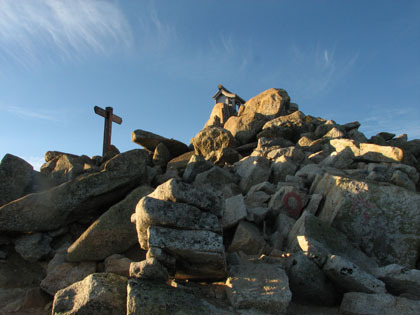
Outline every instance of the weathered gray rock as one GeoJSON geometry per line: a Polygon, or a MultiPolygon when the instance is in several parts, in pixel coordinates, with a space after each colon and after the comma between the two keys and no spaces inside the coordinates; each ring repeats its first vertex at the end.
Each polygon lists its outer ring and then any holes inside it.
{"type": "Polygon", "coordinates": [[[213,167],[213,163],[210,162],[206,160],[202,157],[198,155],[193,155],[189,161],[183,174],[183,180],[187,182],[193,182],[196,176],[201,173],[208,170],[213,167]]]}
{"type": "Polygon", "coordinates": [[[302,253],[299,253],[294,255],[290,265],[287,271],[289,282],[289,286],[292,293],[294,301],[299,301],[306,304],[307,303],[318,305],[335,305],[338,301],[339,295],[331,282],[328,281],[323,272],[312,260],[302,253]]]}
{"type": "Polygon", "coordinates": [[[139,129],[132,132],[132,141],[142,146],[151,152],[154,152],[159,143],[163,143],[168,149],[172,157],[176,157],[189,151],[190,150],[187,145],[181,142],[174,139],[169,139],[150,132],[139,129]]]}
{"type": "Polygon", "coordinates": [[[410,315],[415,315],[420,313],[420,301],[414,301],[404,298],[397,297],[387,294],[372,294],[357,292],[348,292],[350,293],[345,293],[340,308],[340,314],[347,315],[389,315],[399,314],[410,315]]]}
{"type": "Polygon", "coordinates": [[[282,211],[291,217],[297,219],[300,215],[303,209],[306,205],[308,201],[308,197],[305,192],[293,186],[286,185],[279,188],[277,192],[272,196],[268,205],[272,214],[275,216],[282,211]]]}
{"type": "Polygon", "coordinates": [[[48,255],[51,251],[50,245],[52,238],[45,234],[41,233],[31,234],[22,236],[15,240],[15,250],[26,260],[30,262],[35,262],[48,255]]]}
{"type": "Polygon", "coordinates": [[[286,115],[290,107],[290,98],[286,90],[280,89],[276,89],[272,88],[267,90],[252,98],[245,103],[237,115],[241,116],[250,113],[258,113],[263,115],[270,119],[283,115],[286,115]]]}
{"type": "Polygon", "coordinates": [[[323,198],[322,194],[314,194],[312,195],[311,195],[308,203],[306,207],[305,206],[305,211],[314,215],[316,215],[320,205],[323,198]]]}
{"type": "Polygon", "coordinates": [[[334,139],[330,141],[331,146],[334,147],[337,152],[340,152],[347,148],[349,148],[353,153],[356,159],[369,161],[374,162],[401,162],[404,156],[403,152],[400,148],[388,146],[383,146],[374,144],[366,143],[359,143],[353,140],[345,139],[334,139]]]}
{"type": "Polygon", "coordinates": [[[257,192],[248,193],[245,199],[245,203],[247,207],[247,208],[266,207],[268,202],[271,197],[272,196],[263,191],[255,191],[257,192]]]}
{"type": "Polygon", "coordinates": [[[124,256],[118,254],[114,254],[106,258],[104,262],[105,268],[105,272],[108,273],[113,273],[126,277],[130,276],[129,275],[130,265],[132,262],[130,259],[124,256]]]}
{"type": "Polygon", "coordinates": [[[332,139],[338,139],[343,138],[345,137],[345,133],[340,130],[336,127],[334,127],[328,131],[323,137],[323,138],[332,139]]]}
{"type": "Polygon", "coordinates": [[[134,190],[124,199],[113,206],[98,219],[72,244],[68,250],[67,258],[69,262],[86,261],[100,261],[111,255],[124,252],[137,243],[137,235],[135,226],[131,223],[130,218],[135,211],[136,205],[141,198],[154,190],[149,185],[143,185],[134,190]]]}
{"type": "Polygon", "coordinates": [[[237,224],[242,219],[246,218],[247,214],[247,209],[245,204],[243,194],[239,194],[225,200],[225,210],[222,219],[222,225],[223,229],[229,228],[237,224]]]}
{"type": "Polygon", "coordinates": [[[266,138],[283,138],[292,141],[294,144],[298,141],[302,133],[308,132],[307,126],[305,120],[305,116],[301,111],[297,111],[293,113],[286,116],[281,116],[275,119],[268,121],[263,127],[261,132],[256,136],[259,138],[265,137],[266,138]]]}
{"type": "Polygon", "coordinates": [[[295,174],[298,167],[293,161],[283,158],[285,157],[280,157],[272,162],[271,167],[271,173],[270,178],[271,182],[275,183],[279,182],[284,181],[288,175],[293,175],[295,174]]]}
{"type": "Polygon", "coordinates": [[[275,249],[282,250],[286,247],[287,243],[288,236],[294,225],[296,221],[296,220],[287,215],[283,213],[279,213],[275,220],[275,232],[272,234],[271,239],[272,244],[275,249]]]}
{"type": "Polygon", "coordinates": [[[344,292],[354,292],[377,293],[386,293],[385,287],[385,283],[377,279],[369,273],[363,271],[350,261],[340,256],[334,255],[330,255],[322,269],[325,273],[336,285],[344,290],[344,292]]]}
{"type": "Polygon", "coordinates": [[[45,291],[51,295],[54,295],[57,291],[62,289],[74,283],[83,279],[96,271],[96,262],[84,262],[80,263],[63,263],[59,264],[47,274],[47,277],[42,280],[39,286],[45,291]]]}
{"type": "Polygon", "coordinates": [[[298,163],[302,162],[305,157],[304,153],[299,147],[295,146],[290,146],[288,147],[275,149],[267,153],[266,157],[271,160],[276,160],[281,157],[285,157],[297,163],[298,163]]]}
{"type": "MultiPolygon", "coordinates": [[[[58,152],[54,152],[58,154],[54,159],[50,160],[45,164],[41,167],[40,171],[43,176],[48,179],[51,185],[58,185],[67,181],[72,180],[76,178],[82,174],[86,172],[98,171],[94,166],[94,162],[86,156],[79,156],[58,152]]],[[[47,151],[46,156],[48,153],[52,153],[47,151]]],[[[114,157],[117,154],[113,154],[114,157]]]]}
{"type": "Polygon", "coordinates": [[[252,224],[245,221],[241,221],[238,225],[235,232],[233,239],[227,251],[229,252],[242,251],[247,254],[251,255],[255,255],[260,254],[263,250],[266,242],[256,226],[252,224]]]}
{"type": "Polygon", "coordinates": [[[416,186],[414,182],[410,180],[409,176],[405,173],[399,170],[395,170],[397,171],[394,171],[392,176],[390,180],[390,182],[396,185],[407,189],[411,191],[416,192],[416,186]]]}
{"type": "Polygon", "coordinates": [[[203,156],[205,159],[215,163],[219,163],[225,162],[226,156],[231,153],[228,151],[236,146],[235,140],[233,136],[229,130],[223,128],[217,127],[207,127],[199,132],[191,141],[192,145],[194,146],[195,154],[203,156]]]}
{"type": "Polygon", "coordinates": [[[250,157],[252,156],[244,158],[235,164],[235,171],[238,176],[239,174],[240,180],[239,185],[241,189],[246,194],[250,188],[255,185],[262,182],[267,181],[270,175],[270,162],[268,159],[261,157],[250,157]]]}
{"type": "Polygon", "coordinates": [[[54,230],[95,212],[101,209],[106,209],[124,196],[129,191],[147,181],[146,167],[149,161],[149,154],[143,150],[132,150],[116,156],[107,162],[103,171],[91,174],[77,180],[67,182],[44,192],[31,194],[0,208],[0,231],[8,231],[29,232],[54,230]]]}
{"type": "Polygon", "coordinates": [[[246,144],[252,142],[256,140],[256,136],[261,130],[264,124],[267,122],[267,118],[263,115],[258,113],[253,112],[249,112],[238,116],[231,116],[227,121],[224,126],[225,129],[229,130],[232,135],[242,144],[246,144]]]}
{"type": "Polygon", "coordinates": [[[187,290],[172,287],[164,283],[155,282],[138,279],[129,279],[127,289],[127,314],[134,315],[149,314],[153,315],[164,314],[172,315],[179,314],[194,314],[225,315],[232,313],[210,303],[187,290]]]}
{"type": "Polygon", "coordinates": [[[351,261],[364,271],[371,272],[377,269],[377,264],[372,259],[368,257],[354,245],[350,242],[344,234],[333,228],[318,218],[306,212],[304,212],[301,217],[297,220],[295,225],[289,234],[288,241],[288,245],[289,249],[296,251],[302,250],[315,258],[321,262],[321,266],[325,262],[326,256],[331,254],[343,256],[351,261]],[[323,244],[320,246],[317,244],[323,244]]]}
{"type": "Polygon", "coordinates": [[[238,177],[233,174],[225,169],[215,166],[210,169],[197,175],[193,183],[197,187],[206,188],[213,191],[222,191],[224,187],[230,184],[237,184],[239,181],[238,177]]]}
{"type": "Polygon", "coordinates": [[[263,224],[263,222],[269,211],[270,210],[266,207],[255,207],[253,208],[247,208],[247,220],[251,222],[253,222],[258,225],[263,224]]]}
{"type": "Polygon", "coordinates": [[[131,262],[129,272],[130,277],[137,278],[145,280],[153,280],[165,282],[168,280],[169,276],[168,272],[164,266],[162,266],[156,258],[152,257],[147,259],[140,262],[131,262]]]}
{"type": "Polygon", "coordinates": [[[28,163],[22,159],[18,157],[11,154],[6,154],[1,161],[0,166],[0,206],[24,196],[26,193],[30,192],[33,171],[33,167],[28,163]]]}
{"type": "Polygon", "coordinates": [[[336,176],[326,173],[320,180],[313,184],[311,191],[324,195],[325,201],[319,215],[320,219],[341,231],[352,241],[360,246],[363,251],[369,255],[375,257],[382,264],[396,263],[409,268],[415,268],[420,242],[420,194],[392,185],[356,180],[344,177],[336,176]]]}
{"type": "Polygon", "coordinates": [[[161,226],[180,229],[191,230],[201,230],[210,231],[221,234],[222,228],[217,216],[208,212],[204,212],[197,208],[188,204],[164,201],[150,197],[144,197],[138,202],[136,209],[136,225],[138,238],[140,245],[143,249],[148,249],[147,240],[149,236],[147,233],[149,227],[154,226],[161,226]]]}
{"type": "Polygon", "coordinates": [[[170,152],[168,148],[163,143],[159,143],[155,148],[153,155],[153,161],[154,165],[159,165],[157,166],[165,167],[172,157],[170,152]]]}
{"type": "Polygon", "coordinates": [[[206,124],[205,124],[204,128],[212,126],[217,127],[223,127],[225,123],[229,118],[232,114],[231,110],[229,109],[230,105],[223,103],[217,103],[213,108],[212,113],[211,111],[210,117],[206,124]]]}
{"type": "Polygon", "coordinates": [[[393,265],[388,265],[381,268],[376,272],[375,276],[379,279],[385,282],[387,290],[391,293],[395,295],[405,295],[415,297],[415,299],[420,300],[420,270],[416,269],[408,269],[396,264],[391,264],[393,265]]]}
{"type": "Polygon", "coordinates": [[[149,196],[149,197],[165,201],[169,201],[188,204],[196,207],[201,210],[210,212],[220,217],[223,215],[223,201],[210,191],[181,181],[179,180],[171,179],[166,182],[158,186],[149,196]]]}
{"type": "Polygon", "coordinates": [[[231,305],[236,309],[246,309],[253,308],[271,314],[286,314],[288,306],[291,301],[292,295],[289,288],[289,282],[285,271],[277,264],[269,264],[260,263],[256,264],[243,264],[231,267],[229,277],[226,282],[226,292],[231,305]]]}
{"type": "Polygon", "coordinates": [[[126,288],[127,278],[111,273],[97,273],[90,275],[81,281],[72,284],[72,285],[57,292],[54,298],[52,309],[52,314],[80,314],[101,315],[105,314],[116,315],[125,314],[126,310],[126,288]]]}
{"type": "Polygon", "coordinates": [[[176,278],[185,279],[220,279],[226,276],[226,266],[225,255],[222,236],[213,232],[204,230],[184,230],[159,227],[151,227],[148,230],[148,248],[155,247],[162,248],[163,250],[177,259],[177,263],[176,278]]]}

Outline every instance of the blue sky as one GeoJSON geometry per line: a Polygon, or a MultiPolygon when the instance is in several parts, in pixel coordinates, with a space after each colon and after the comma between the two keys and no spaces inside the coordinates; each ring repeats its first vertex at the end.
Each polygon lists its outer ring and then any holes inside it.
{"type": "Polygon", "coordinates": [[[284,88],[304,113],[344,123],[357,120],[362,123],[361,129],[368,137],[382,131],[408,134],[409,139],[420,138],[420,1],[357,1],[318,0],[296,1],[266,0],[161,0],[107,0],[0,0],[0,158],[7,153],[12,153],[39,167],[46,150],[57,150],[76,154],[97,155],[102,153],[103,119],[94,113],[93,106],[112,106],[115,113],[123,118],[123,125],[113,125],[112,142],[122,151],[140,147],[131,142],[131,132],[136,129],[144,129],[188,143],[206,122],[214,104],[212,97],[220,83],[246,100],[269,88],[284,88]]]}

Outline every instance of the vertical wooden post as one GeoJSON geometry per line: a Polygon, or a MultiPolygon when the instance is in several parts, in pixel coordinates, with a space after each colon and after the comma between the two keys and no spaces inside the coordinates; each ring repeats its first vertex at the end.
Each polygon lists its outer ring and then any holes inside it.
{"type": "Polygon", "coordinates": [[[106,113],[104,129],[104,136],[103,151],[103,155],[105,155],[105,153],[109,151],[111,142],[112,125],[113,109],[112,107],[106,107],[106,113]]]}
{"type": "Polygon", "coordinates": [[[122,122],[122,118],[118,116],[113,114],[113,107],[108,107],[107,106],[105,110],[95,105],[94,109],[95,113],[105,118],[104,130],[103,151],[103,155],[105,155],[110,149],[111,142],[112,124],[114,122],[121,124],[122,122]]]}

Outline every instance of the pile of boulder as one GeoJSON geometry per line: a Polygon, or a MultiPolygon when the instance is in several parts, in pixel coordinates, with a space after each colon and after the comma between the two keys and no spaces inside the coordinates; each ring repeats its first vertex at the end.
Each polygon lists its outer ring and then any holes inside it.
{"type": "Polygon", "coordinates": [[[304,114],[283,89],[269,89],[247,101],[237,113],[227,109],[228,104],[216,104],[205,127],[192,139],[190,145],[142,130],[134,130],[131,140],[144,148],[121,153],[114,147],[105,156],[87,157],[52,151],[46,153],[45,162],[39,173],[20,158],[7,153],[0,165],[0,314],[262,314],[420,314],[420,140],[408,140],[407,136],[381,132],[369,139],[359,130],[360,122],[342,124],[304,114]]]}

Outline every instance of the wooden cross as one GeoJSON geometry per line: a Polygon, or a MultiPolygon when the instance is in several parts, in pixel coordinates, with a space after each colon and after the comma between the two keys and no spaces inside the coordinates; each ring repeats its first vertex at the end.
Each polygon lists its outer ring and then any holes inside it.
{"type": "Polygon", "coordinates": [[[103,155],[105,155],[110,149],[111,142],[112,122],[119,124],[123,123],[122,122],[122,118],[118,116],[113,114],[113,107],[108,107],[107,106],[105,110],[95,105],[94,109],[95,113],[105,118],[104,134],[103,151],[103,155]]]}

